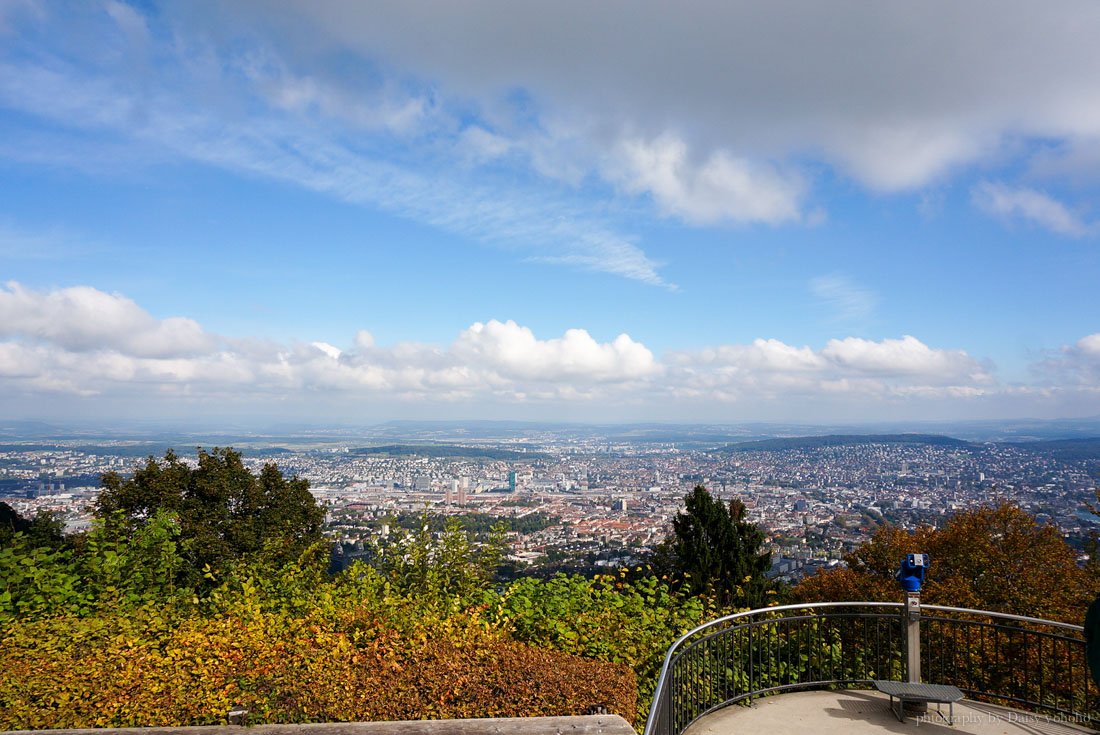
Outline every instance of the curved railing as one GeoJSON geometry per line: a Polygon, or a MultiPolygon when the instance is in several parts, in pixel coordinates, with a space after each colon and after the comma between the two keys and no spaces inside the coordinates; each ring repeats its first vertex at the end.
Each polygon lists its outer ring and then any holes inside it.
{"type": "MultiPolygon", "coordinates": [[[[743,612],[716,619],[689,631],[669,648],[658,681],[643,735],[679,735],[693,722],[718,708],[770,694],[802,689],[868,687],[874,679],[906,680],[906,610],[901,602],[840,602],[780,606],[743,612]]],[[[1081,722],[1100,723],[1100,701],[1090,681],[1081,626],[1021,616],[924,604],[920,609],[922,681],[958,686],[968,697],[1060,715],[1081,722]]]]}

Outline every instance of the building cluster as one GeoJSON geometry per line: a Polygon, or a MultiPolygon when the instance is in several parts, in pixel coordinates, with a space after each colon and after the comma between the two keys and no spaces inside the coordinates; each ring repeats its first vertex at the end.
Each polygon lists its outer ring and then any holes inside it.
{"type": "MultiPolygon", "coordinates": [[[[513,560],[532,564],[579,554],[597,555],[602,563],[629,563],[636,554],[664,540],[687,492],[700,483],[723,499],[739,498],[746,504],[749,519],[764,528],[774,557],[774,575],[794,578],[822,565],[833,564],[887,522],[907,528],[926,523],[938,524],[957,510],[1002,501],[1015,502],[1042,522],[1056,525],[1072,540],[1084,539],[1098,526],[1087,505],[1096,499],[1096,466],[1087,460],[1067,461],[1011,445],[858,444],[757,451],[704,450],[651,442],[610,444],[594,439],[554,439],[525,456],[498,444],[500,457],[432,457],[413,454],[374,455],[344,445],[279,454],[277,462],[284,472],[305,477],[327,512],[330,534],[346,544],[362,544],[381,529],[380,520],[403,513],[461,514],[475,512],[501,518],[519,518],[538,512],[556,520],[545,529],[511,535],[513,560]]],[[[101,472],[132,470],[136,460],[100,448],[93,454],[75,449],[8,446],[0,455],[0,497],[26,516],[44,510],[61,514],[70,529],[86,528],[101,472]]],[[[245,460],[256,470],[268,460],[247,455],[245,460]]]]}

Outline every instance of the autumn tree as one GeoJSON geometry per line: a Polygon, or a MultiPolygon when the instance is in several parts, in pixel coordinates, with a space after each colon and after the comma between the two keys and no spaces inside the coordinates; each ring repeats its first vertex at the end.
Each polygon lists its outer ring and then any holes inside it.
{"type": "Polygon", "coordinates": [[[735,498],[725,505],[700,484],[685,498],[685,510],[673,520],[673,533],[660,547],[655,556],[658,566],[668,572],[688,593],[714,595],[723,606],[756,606],[762,605],[768,585],[765,575],[770,565],[770,553],[761,551],[764,539],[762,531],[755,525],[745,520],[745,505],[735,498]]]}
{"type": "Polygon", "coordinates": [[[983,507],[957,513],[939,530],[926,527],[910,532],[885,526],[868,542],[845,557],[849,568],[821,572],[804,580],[791,591],[795,601],[898,600],[901,594],[894,576],[902,557],[908,553],[929,553],[932,563],[922,595],[923,602],[1010,613],[1079,623],[1092,596],[1087,572],[1077,565],[1075,554],[1054,526],[1041,524],[1014,504],[1006,503],[993,507],[983,507]]]}
{"type": "Polygon", "coordinates": [[[294,560],[321,541],[323,514],[309,491],[308,481],[295,476],[287,480],[273,462],[264,466],[258,476],[244,466],[241,455],[230,448],[198,451],[198,467],[192,467],[170,449],[161,461],[152,457],[128,479],[112,472],[104,475],[96,513],[112,532],[130,536],[162,511],[175,515],[179,525],[179,544],[193,577],[207,567],[218,571],[235,560],[261,557],[276,566],[294,560]]]}

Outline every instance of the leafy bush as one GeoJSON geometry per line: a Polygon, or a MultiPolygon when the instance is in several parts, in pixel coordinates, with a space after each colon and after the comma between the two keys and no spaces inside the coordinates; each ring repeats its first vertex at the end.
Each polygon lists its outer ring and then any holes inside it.
{"type": "Polygon", "coordinates": [[[273,723],[581,714],[587,706],[600,703],[630,719],[635,711],[635,679],[629,668],[524,646],[478,624],[425,625],[414,635],[398,633],[376,619],[360,619],[349,609],[343,626],[318,618],[263,612],[257,605],[242,604],[226,615],[189,617],[178,624],[162,618],[153,606],[131,615],[104,615],[90,618],[64,617],[12,623],[0,636],[0,729],[197,725],[223,723],[230,707],[246,705],[253,723],[273,723]]]}
{"type": "Polygon", "coordinates": [[[519,641],[602,661],[626,664],[636,673],[639,687],[639,719],[644,719],[667,648],[683,633],[704,621],[709,612],[701,599],[674,594],[666,584],[651,576],[628,582],[624,571],[617,576],[607,575],[592,579],[561,575],[546,581],[530,578],[521,579],[509,586],[492,607],[489,614],[494,623],[505,628],[519,641]]]}
{"type": "Polygon", "coordinates": [[[176,542],[179,527],[171,513],[159,512],[131,536],[118,536],[108,531],[104,523],[100,521],[84,539],[79,553],[71,548],[53,549],[35,545],[32,537],[17,533],[8,545],[0,550],[0,620],[19,618],[37,618],[60,614],[90,615],[100,610],[136,608],[151,602],[167,604],[184,593],[174,585],[182,561],[176,542]]]}

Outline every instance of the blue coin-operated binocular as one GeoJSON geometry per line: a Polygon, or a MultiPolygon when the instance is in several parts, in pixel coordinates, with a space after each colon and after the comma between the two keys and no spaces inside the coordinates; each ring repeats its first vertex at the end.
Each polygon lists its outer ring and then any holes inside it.
{"type": "Polygon", "coordinates": [[[927,554],[908,554],[902,559],[901,564],[896,576],[902,587],[907,592],[920,592],[930,562],[927,554]]]}

